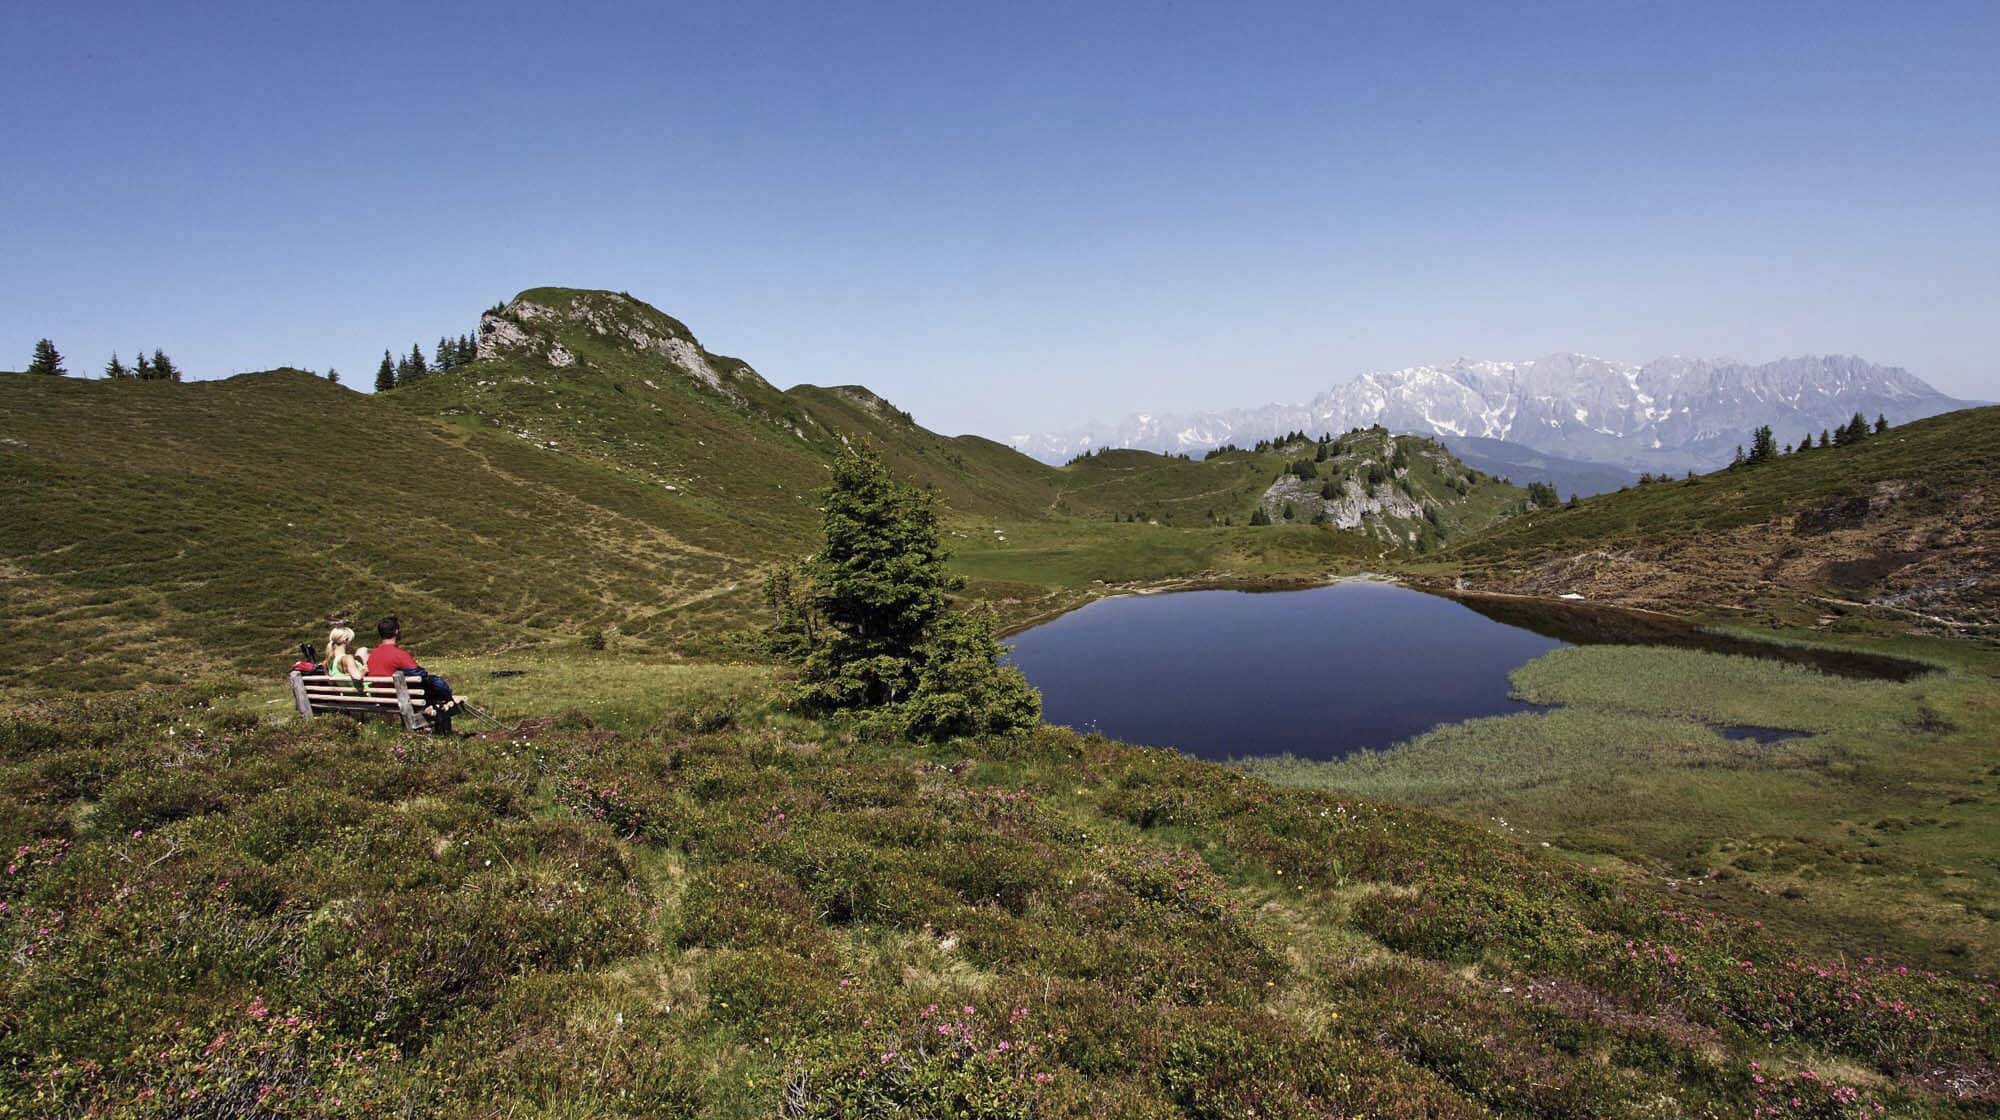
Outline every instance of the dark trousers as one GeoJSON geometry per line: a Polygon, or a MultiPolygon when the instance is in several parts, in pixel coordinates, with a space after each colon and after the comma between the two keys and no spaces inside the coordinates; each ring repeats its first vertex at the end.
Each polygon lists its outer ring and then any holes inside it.
{"type": "Polygon", "coordinates": [[[441,711],[432,721],[433,730],[438,733],[451,734],[451,713],[441,710],[455,697],[447,680],[420,669],[405,672],[406,681],[412,678],[422,687],[425,705],[438,707],[441,711]]]}

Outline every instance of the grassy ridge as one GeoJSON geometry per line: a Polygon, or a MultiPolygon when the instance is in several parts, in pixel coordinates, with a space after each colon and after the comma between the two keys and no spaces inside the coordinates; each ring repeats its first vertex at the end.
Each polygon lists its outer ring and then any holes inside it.
{"type": "Polygon", "coordinates": [[[1546,594],[1570,591],[1675,612],[1740,609],[1752,620],[1796,624],[1848,615],[1954,635],[2000,635],[2000,519],[1990,498],[2000,474],[2000,407],[1963,410],[1904,425],[1855,445],[1784,455],[1768,464],[1643,485],[1509,521],[1463,544],[1453,555],[1478,587],[1546,594]]]}
{"type": "MultiPolygon", "coordinates": [[[[280,696],[168,696],[25,706],[0,717],[0,841],[17,854],[0,890],[10,964],[0,975],[0,1106],[46,1114],[152,1115],[265,1102],[307,1115],[792,1116],[1731,1116],[1799,1096],[1802,1116],[1973,1116],[1984,1105],[1955,1086],[1992,1084],[1991,986],[1802,954],[1800,945],[1699,911],[1640,882],[1592,874],[1418,809],[1266,784],[1218,767],[1058,730],[939,748],[866,741],[767,709],[762,669],[591,666],[514,657],[486,698],[504,712],[572,710],[477,740],[429,740],[339,721],[287,722],[280,696]]],[[[491,662],[446,664],[468,689],[491,662]]]]}

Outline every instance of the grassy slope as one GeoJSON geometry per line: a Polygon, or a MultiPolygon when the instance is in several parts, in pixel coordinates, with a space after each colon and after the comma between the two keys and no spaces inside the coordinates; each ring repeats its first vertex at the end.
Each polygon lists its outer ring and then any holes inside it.
{"type": "Polygon", "coordinates": [[[301,373],[278,372],[191,384],[14,379],[3,384],[6,440],[0,443],[0,546],[6,626],[0,629],[0,682],[111,686],[168,678],[232,659],[281,664],[289,646],[340,614],[363,618],[396,609],[437,644],[507,648],[614,626],[639,635],[696,632],[719,591],[749,580],[748,546],[778,547],[797,538],[785,525],[747,523],[577,458],[552,455],[521,439],[439,426],[301,373]]]}
{"type": "Polygon", "coordinates": [[[1958,633],[2000,635],[2000,407],[1958,411],[1902,426],[1851,447],[1783,456],[1767,465],[1642,486],[1582,501],[1577,507],[1516,518],[1467,543],[1455,553],[1471,582],[1481,587],[1546,594],[1569,591],[1671,611],[1734,609],[1760,620],[1800,624],[1855,611],[1901,625],[1958,633]]]}
{"type": "Polygon", "coordinates": [[[764,670],[519,659],[443,665],[469,687],[490,666],[529,670],[479,689],[502,713],[572,711],[483,739],[437,741],[337,721],[287,722],[273,692],[211,705],[188,695],[30,706],[0,717],[0,841],[16,852],[0,909],[0,1104],[55,1115],[176,1108],[191,1087],[221,1110],[270,1091],[305,1115],[730,1116],[787,1115],[1585,1117],[1746,1116],[1773,1084],[1806,1115],[1976,1115],[1995,1066],[1987,987],[1856,962],[1818,964],[1795,943],[1702,914],[1638,881],[1599,876],[1418,809],[1264,784],[1219,767],[1056,730],[939,748],[871,742],[768,710],[764,670]]]}

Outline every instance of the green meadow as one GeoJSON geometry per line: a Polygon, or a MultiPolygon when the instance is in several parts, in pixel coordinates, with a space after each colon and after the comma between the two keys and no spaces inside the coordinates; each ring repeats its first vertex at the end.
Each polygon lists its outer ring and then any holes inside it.
{"type": "Polygon", "coordinates": [[[1809,1115],[1977,1115],[1981,1109],[1935,1071],[1972,1079],[1993,1068],[1989,982],[1844,955],[1657,882],[1622,862],[1595,868],[1535,841],[1403,803],[1414,786],[1338,792],[1286,787],[1206,763],[1053,728],[925,746],[787,712],[769,667],[523,653],[438,661],[504,728],[437,740],[337,718],[297,720],[276,685],[18,703],[0,718],[0,782],[9,801],[0,1011],[4,1115],[627,1116],[1738,1116],[1781,1094],[1809,1115]]]}

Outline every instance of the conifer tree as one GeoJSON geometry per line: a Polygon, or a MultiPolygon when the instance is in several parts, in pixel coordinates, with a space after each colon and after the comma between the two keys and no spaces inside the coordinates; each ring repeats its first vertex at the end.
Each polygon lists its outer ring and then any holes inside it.
{"type": "Polygon", "coordinates": [[[1250,526],[1268,526],[1272,524],[1272,519],[1260,504],[1253,512],[1249,520],[1250,526]]]}
{"type": "Polygon", "coordinates": [[[139,380],[150,380],[154,379],[153,367],[148,356],[141,350],[138,354],[134,368],[134,377],[139,380]]]}
{"type": "Polygon", "coordinates": [[[432,365],[435,370],[441,372],[449,370],[454,364],[455,353],[450,347],[445,337],[440,336],[435,345],[432,365]]]}
{"type": "Polygon", "coordinates": [[[340,377],[336,368],[329,367],[325,375],[325,380],[336,385],[340,384],[340,377]]]}
{"type": "Polygon", "coordinates": [[[861,450],[837,459],[825,498],[824,546],[812,561],[813,606],[829,632],[805,664],[805,698],[813,705],[834,708],[891,704],[905,698],[915,682],[914,655],[926,632],[946,608],[946,593],[956,585],[944,568],[946,554],[940,539],[934,501],[928,493],[896,484],[873,451],[861,450]]]}
{"type": "Polygon", "coordinates": [[[1771,426],[1765,425],[1757,428],[1753,433],[1753,444],[1747,460],[1753,464],[1768,462],[1776,457],[1777,453],[1774,435],[1771,426]]]}
{"type": "Polygon", "coordinates": [[[413,343],[412,349],[407,359],[407,371],[399,372],[398,383],[403,384],[409,381],[419,380],[428,375],[430,371],[420,344],[413,343]]]}
{"type": "Polygon", "coordinates": [[[1823,428],[1820,434],[1817,446],[1823,449],[1832,446],[1829,430],[1823,428]]]}
{"type": "Polygon", "coordinates": [[[1747,461],[1746,455],[1742,445],[1738,445],[1735,450],[1731,465],[1732,469],[1743,467],[1747,461]]]}
{"type": "Polygon", "coordinates": [[[1878,413],[1873,429],[1876,434],[1880,434],[1886,432],[1890,426],[1885,414],[1878,413]]]}
{"type": "Polygon", "coordinates": [[[65,376],[67,371],[63,364],[63,359],[50,339],[42,338],[35,345],[31,361],[25,373],[55,376],[65,376]]]}
{"type": "Polygon", "coordinates": [[[376,374],[374,386],[376,392],[386,392],[396,387],[396,368],[391,355],[389,351],[385,350],[376,374]]]}
{"type": "Polygon", "coordinates": [[[153,355],[153,366],[155,378],[159,380],[178,382],[182,381],[182,372],[161,349],[156,348],[153,355]]]}
{"type": "Polygon", "coordinates": [[[130,379],[133,375],[132,370],[124,364],[115,352],[114,352],[105,368],[105,378],[114,380],[130,379]]]}

